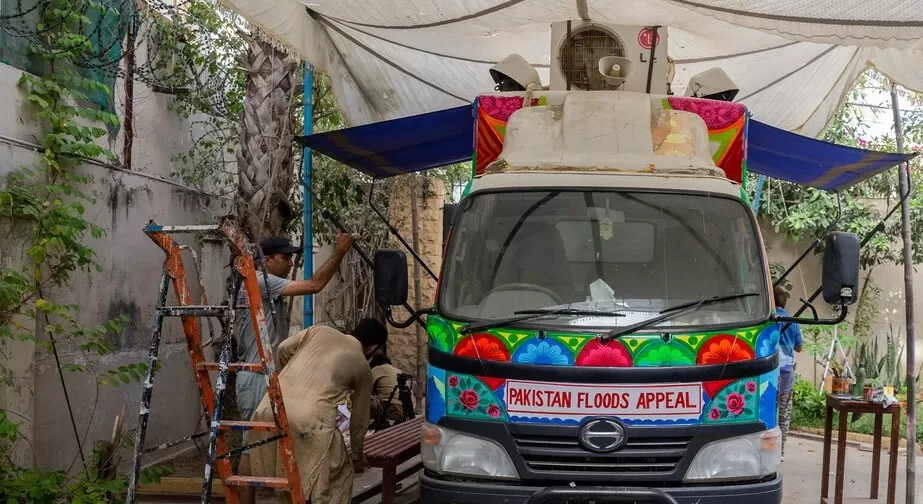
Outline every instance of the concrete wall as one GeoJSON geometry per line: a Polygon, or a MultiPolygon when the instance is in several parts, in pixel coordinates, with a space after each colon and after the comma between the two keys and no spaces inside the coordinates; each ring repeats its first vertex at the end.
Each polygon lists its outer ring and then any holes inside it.
{"type": "MultiPolygon", "coordinates": [[[[134,172],[88,163],[80,168],[94,179],[88,191],[97,201],[87,208],[87,218],[106,230],[103,238],[91,242],[103,271],[74,274],[70,284],[49,296],[58,303],[73,303],[80,306],[79,322],[94,326],[122,314],[132,319],[123,332],[110,340],[114,352],[101,358],[89,358],[71,345],[63,343],[57,348],[62,363],[73,362],[94,365],[99,372],[128,363],[146,362],[157,291],[164,255],[141,231],[150,219],[172,224],[214,223],[214,216],[224,214],[226,201],[190,189],[167,178],[173,169],[171,157],[189,148],[190,121],[177,118],[165,108],[169,99],[136,82],[134,172]]],[[[10,349],[10,362],[17,382],[11,390],[0,389],[0,407],[22,414],[23,432],[32,434],[31,448],[24,442],[17,453],[18,462],[56,469],[68,470],[76,456],[77,447],[67,411],[61,381],[53,355],[32,345],[20,344],[10,349]]],[[[151,446],[196,432],[201,409],[192,375],[184,337],[178,320],[169,320],[165,324],[160,355],[163,366],[156,377],[147,446],[151,446]]],[[[96,440],[110,438],[114,420],[124,406],[126,431],[136,426],[141,388],[138,382],[116,388],[98,385],[90,373],[63,373],[86,455],[96,440]]],[[[38,159],[33,147],[40,132],[16,84],[20,70],[0,64],[0,94],[7,105],[7,113],[0,117],[0,183],[14,170],[38,159]]],[[[225,255],[204,248],[190,237],[181,241],[207,257],[203,266],[209,276],[210,299],[219,301],[225,255]]],[[[5,266],[19,265],[27,233],[0,226],[0,262],[5,266]]],[[[121,155],[121,138],[110,140],[110,147],[121,155]]],[[[122,111],[122,99],[117,91],[117,110],[122,111]]],[[[45,339],[40,326],[36,331],[39,342],[45,339]]],[[[193,286],[193,295],[198,297],[198,289],[193,286]]]]}
{"type": "MultiPolygon", "coordinates": [[[[0,407],[11,421],[20,424],[20,435],[27,439],[15,446],[12,455],[13,460],[22,464],[31,464],[34,458],[31,446],[32,432],[32,420],[34,416],[33,388],[34,378],[33,360],[36,346],[30,341],[16,341],[3,338],[0,342],[0,359],[4,359],[1,366],[10,373],[11,385],[0,384],[0,407]]],[[[0,220],[0,261],[0,268],[8,268],[19,269],[25,260],[26,242],[27,231],[20,226],[12,226],[10,222],[0,220]]],[[[34,334],[35,326],[31,320],[24,317],[13,322],[19,325],[25,333],[34,334]]],[[[5,159],[9,149],[0,147],[0,162],[5,159]]],[[[4,170],[0,167],[0,183],[2,183],[4,170]]]]}

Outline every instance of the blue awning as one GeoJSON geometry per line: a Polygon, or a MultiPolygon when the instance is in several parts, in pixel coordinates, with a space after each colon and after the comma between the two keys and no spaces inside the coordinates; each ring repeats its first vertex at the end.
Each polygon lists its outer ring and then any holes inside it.
{"type": "Polygon", "coordinates": [[[474,119],[472,106],[463,106],[450,109],[296,138],[299,142],[310,148],[372,177],[383,178],[436,168],[472,159],[473,149],[474,119]]]}
{"type": "MultiPolygon", "coordinates": [[[[471,159],[473,150],[474,119],[472,106],[463,106],[441,111],[297,138],[302,144],[373,177],[381,178],[427,170],[471,159]]],[[[748,171],[824,190],[844,189],[908,160],[917,155],[878,152],[842,146],[806,137],[751,120],[749,124],[748,171]]]]}
{"type": "Polygon", "coordinates": [[[914,157],[916,153],[904,154],[879,152],[838,145],[792,133],[751,119],[749,126],[748,159],[748,169],[753,172],[806,186],[827,190],[845,189],[914,157]]]}

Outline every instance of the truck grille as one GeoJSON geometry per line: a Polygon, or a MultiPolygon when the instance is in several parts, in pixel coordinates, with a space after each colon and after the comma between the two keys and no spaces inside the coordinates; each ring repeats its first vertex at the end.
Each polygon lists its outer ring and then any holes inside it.
{"type": "Polygon", "coordinates": [[[557,435],[518,433],[512,433],[516,445],[527,466],[534,472],[577,472],[587,474],[625,475],[642,473],[651,474],[672,473],[685,454],[692,436],[676,437],[644,437],[630,436],[625,446],[619,450],[608,454],[599,454],[587,451],[579,445],[575,433],[571,435],[557,435]]]}

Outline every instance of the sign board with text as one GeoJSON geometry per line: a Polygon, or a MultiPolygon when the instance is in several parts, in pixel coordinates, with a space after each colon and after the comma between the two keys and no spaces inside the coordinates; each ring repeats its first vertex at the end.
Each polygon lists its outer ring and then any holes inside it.
{"type": "Polygon", "coordinates": [[[611,416],[629,419],[698,419],[702,411],[702,385],[698,383],[643,385],[628,384],[606,385],[571,384],[508,380],[505,389],[505,400],[508,413],[512,416],[521,416],[551,418],[581,418],[591,416],[611,416]]]}

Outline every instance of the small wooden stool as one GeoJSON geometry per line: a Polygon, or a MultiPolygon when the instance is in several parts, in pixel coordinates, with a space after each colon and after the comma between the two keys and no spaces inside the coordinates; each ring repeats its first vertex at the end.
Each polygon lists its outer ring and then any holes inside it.
{"type": "Polygon", "coordinates": [[[900,415],[901,407],[899,403],[886,408],[877,403],[846,397],[839,397],[828,394],[826,398],[826,415],[825,422],[821,498],[821,504],[836,504],[866,502],[877,500],[879,493],[879,481],[882,435],[883,414],[891,414],[891,436],[889,460],[889,472],[887,492],[887,504],[895,504],[896,478],[900,432],[900,415]],[[844,501],[843,494],[845,470],[847,423],[851,413],[875,414],[875,422],[870,499],[849,498],[844,501]],[[833,414],[834,410],[839,411],[839,423],[837,445],[838,449],[834,496],[831,500],[828,495],[833,414]]]}

